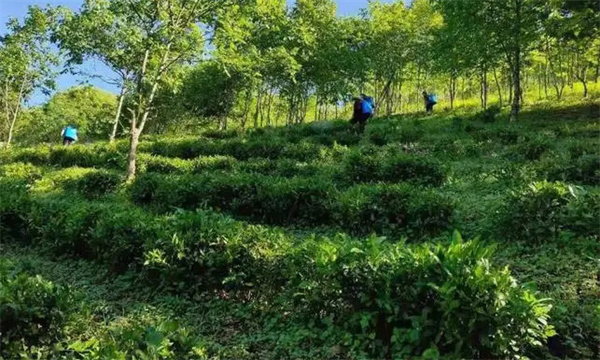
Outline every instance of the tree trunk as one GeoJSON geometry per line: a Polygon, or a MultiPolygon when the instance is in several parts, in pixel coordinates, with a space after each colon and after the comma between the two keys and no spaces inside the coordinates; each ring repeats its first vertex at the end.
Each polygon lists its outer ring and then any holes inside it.
{"type": "Polygon", "coordinates": [[[513,121],[517,121],[520,109],[521,91],[520,66],[520,50],[515,50],[515,60],[512,71],[512,76],[513,90],[511,111],[510,120],[513,121]]]}
{"type": "Polygon", "coordinates": [[[578,73],[576,74],[577,78],[582,84],[584,88],[584,93],[583,97],[586,98],[588,97],[587,77],[587,67],[584,67],[581,71],[581,73],[578,73]]]}
{"type": "Polygon", "coordinates": [[[135,176],[136,170],[136,163],[137,157],[136,153],[139,142],[139,138],[141,133],[142,132],[132,126],[130,140],[130,147],[128,155],[128,163],[127,167],[126,180],[128,181],[132,180],[135,176]]]}
{"type": "Polygon", "coordinates": [[[480,86],[480,97],[482,108],[485,110],[487,107],[488,87],[487,80],[487,72],[484,68],[484,70],[482,70],[480,86]]]}
{"type": "Polygon", "coordinates": [[[9,147],[10,147],[13,135],[15,125],[17,117],[17,116],[16,112],[12,117],[9,128],[8,133],[6,144],[7,149],[9,147]]]}
{"type": "Polygon", "coordinates": [[[523,0],[515,0],[515,12],[516,32],[514,40],[514,55],[512,71],[514,90],[511,109],[510,121],[516,121],[519,115],[521,103],[520,103],[522,91],[521,88],[521,78],[520,74],[521,68],[521,46],[520,41],[521,33],[521,13],[523,0]]]}
{"type": "Polygon", "coordinates": [[[255,129],[259,127],[258,120],[260,112],[260,107],[262,95],[262,91],[260,88],[258,93],[256,107],[254,115],[254,127],[255,129]]]}
{"type": "Polygon", "coordinates": [[[503,107],[503,101],[502,90],[500,82],[498,80],[496,68],[494,66],[494,77],[496,85],[499,98],[499,103],[500,107],[503,107]]]}
{"type": "Polygon", "coordinates": [[[113,127],[112,131],[109,138],[109,142],[111,143],[115,140],[119,122],[120,117],[124,100],[124,96],[126,87],[125,82],[123,82],[119,96],[118,101],[118,105],[116,111],[113,127]]]}

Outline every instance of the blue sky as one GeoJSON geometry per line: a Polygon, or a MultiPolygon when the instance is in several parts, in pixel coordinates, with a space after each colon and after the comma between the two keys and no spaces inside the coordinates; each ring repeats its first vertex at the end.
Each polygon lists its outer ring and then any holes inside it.
{"type": "MultiPolygon", "coordinates": [[[[75,10],[79,8],[83,0],[0,0],[0,34],[4,34],[6,31],[5,25],[9,18],[13,17],[22,18],[27,12],[29,5],[37,5],[44,6],[49,4],[55,6],[60,5],[67,6],[75,10]]],[[[105,90],[113,92],[117,91],[114,87],[103,82],[97,79],[90,80],[80,76],[76,76],[69,74],[65,74],[58,77],[58,91],[64,90],[72,86],[79,84],[83,82],[87,82],[105,90]]],[[[338,7],[338,15],[352,15],[357,14],[360,9],[367,6],[368,0],[336,0],[338,7]]],[[[83,65],[83,70],[88,73],[103,74],[110,75],[110,70],[98,62],[88,62],[83,65]]],[[[28,105],[37,105],[45,102],[48,98],[40,93],[35,93],[28,105]]],[[[390,2],[394,0],[379,0],[383,2],[390,2]]],[[[295,1],[293,0],[286,0],[291,4],[295,1]]]]}

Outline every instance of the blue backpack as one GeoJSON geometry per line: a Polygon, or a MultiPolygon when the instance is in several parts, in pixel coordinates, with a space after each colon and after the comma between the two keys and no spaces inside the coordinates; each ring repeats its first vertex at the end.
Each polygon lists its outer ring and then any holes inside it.
{"type": "Polygon", "coordinates": [[[366,97],[362,102],[362,112],[366,114],[372,114],[374,109],[374,103],[373,98],[369,97],[366,97]]]}
{"type": "Polygon", "coordinates": [[[438,99],[436,94],[430,94],[429,97],[429,102],[435,104],[437,104],[437,101],[438,99]]]}
{"type": "Polygon", "coordinates": [[[73,140],[77,140],[77,131],[74,127],[68,126],[67,126],[64,131],[64,137],[67,137],[73,139],[73,140]]]}

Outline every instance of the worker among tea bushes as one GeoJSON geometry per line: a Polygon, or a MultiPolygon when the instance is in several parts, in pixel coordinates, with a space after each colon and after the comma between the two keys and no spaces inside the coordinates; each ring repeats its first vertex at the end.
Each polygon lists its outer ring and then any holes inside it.
{"type": "Polygon", "coordinates": [[[437,104],[437,95],[433,94],[429,94],[425,91],[424,90],[422,94],[425,102],[426,112],[430,115],[433,111],[433,106],[437,104]]]}
{"type": "Polygon", "coordinates": [[[358,123],[358,129],[359,133],[363,133],[367,122],[372,116],[375,108],[374,102],[373,98],[364,94],[361,94],[360,98],[354,98],[354,111],[353,116],[352,123],[358,123]]]}
{"type": "Polygon", "coordinates": [[[68,125],[62,130],[61,135],[63,138],[63,145],[70,145],[75,142],[76,142],[78,138],[77,133],[77,129],[70,125],[68,125]]]}

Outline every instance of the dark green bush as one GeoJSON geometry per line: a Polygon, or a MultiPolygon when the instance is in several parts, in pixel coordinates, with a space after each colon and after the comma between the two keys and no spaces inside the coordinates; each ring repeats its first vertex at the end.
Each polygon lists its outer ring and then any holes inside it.
{"type": "Polygon", "coordinates": [[[551,140],[543,136],[535,136],[530,138],[515,146],[511,154],[518,159],[523,159],[528,161],[532,161],[539,160],[543,154],[552,149],[552,145],[551,140]]]}
{"type": "Polygon", "coordinates": [[[74,181],[74,185],[77,190],[87,198],[95,198],[112,193],[116,190],[119,185],[123,182],[123,178],[122,174],[105,170],[99,170],[95,171],[92,171],[86,174],[81,178],[74,181]]]}
{"type": "Polygon", "coordinates": [[[340,226],[350,232],[363,235],[374,232],[380,234],[405,234],[412,238],[419,238],[426,235],[435,235],[448,228],[452,217],[453,207],[449,199],[432,192],[422,190],[407,184],[398,185],[356,186],[343,193],[340,197],[336,219],[340,226]]]}
{"type": "Polygon", "coordinates": [[[267,186],[263,185],[258,191],[256,204],[254,209],[255,213],[252,217],[260,216],[260,221],[271,224],[276,224],[280,225],[289,224],[317,225],[330,224],[332,220],[332,204],[337,193],[327,180],[323,180],[318,178],[294,178],[289,180],[275,182],[267,186]]]}
{"type": "Polygon", "coordinates": [[[487,123],[491,123],[495,122],[498,118],[500,114],[501,110],[500,106],[495,105],[490,107],[489,107],[476,115],[476,118],[480,119],[482,122],[487,123]]]}
{"type": "Polygon", "coordinates": [[[561,183],[552,183],[544,181],[531,184],[525,190],[513,192],[504,204],[499,220],[497,229],[499,237],[524,241],[542,243],[546,241],[551,241],[556,239],[560,231],[564,229],[563,214],[568,204],[574,197],[573,189],[565,184],[561,183]]]}
{"type": "Polygon", "coordinates": [[[189,329],[181,326],[173,320],[164,320],[156,322],[150,322],[144,319],[135,318],[119,322],[85,341],[78,340],[71,343],[68,347],[78,358],[91,359],[147,359],[178,360],[182,359],[191,360],[207,360],[207,352],[203,341],[193,335],[189,329]]]}
{"type": "Polygon", "coordinates": [[[417,183],[424,185],[438,186],[443,183],[445,176],[439,164],[427,158],[404,154],[400,154],[386,159],[380,172],[381,180],[389,182],[400,182],[405,181],[417,183]]]}
{"type": "Polygon", "coordinates": [[[29,186],[25,180],[8,178],[0,178],[0,243],[4,241],[22,239],[27,236],[27,225],[28,221],[27,216],[30,206],[30,200],[28,192],[29,186]]]}
{"type": "Polygon", "coordinates": [[[489,263],[490,251],[477,241],[463,243],[458,236],[450,246],[424,246],[407,248],[406,243],[390,244],[374,238],[366,242],[354,242],[344,239],[342,247],[331,241],[305,245],[298,255],[311,259],[313,266],[293,268],[293,281],[303,290],[296,294],[296,306],[292,315],[297,322],[314,322],[324,332],[333,334],[348,350],[348,358],[467,358],[471,359],[514,358],[524,353],[531,347],[538,346],[549,336],[554,334],[552,327],[547,325],[550,306],[543,300],[538,300],[533,293],[517,285],[507,270],[494,269],[489,263]]]}
{"type": "Polygon", "coordinates": [[[371,182],[411,182],[425,185],[438,186],[442,184],[445,177],[438,163],[424,157],[400,153],[395,155],[383,156],[379,154],[372,155],[356,151],[349,154],[344,160],[342,171],[343,177],[352,183],[371,182]]]}
{"type": "Polygon", "coordinates": [[[72,310],[73,300],[68,289],[55,285],[39,276],[31,276],[24,273],[13,275],[0,269],[0,320],[2,335],[0,339],[0,354],[2,358],[15,359],[20,354],[26,353],[31,349],[54,345],[63,328],[72,310]]]}

